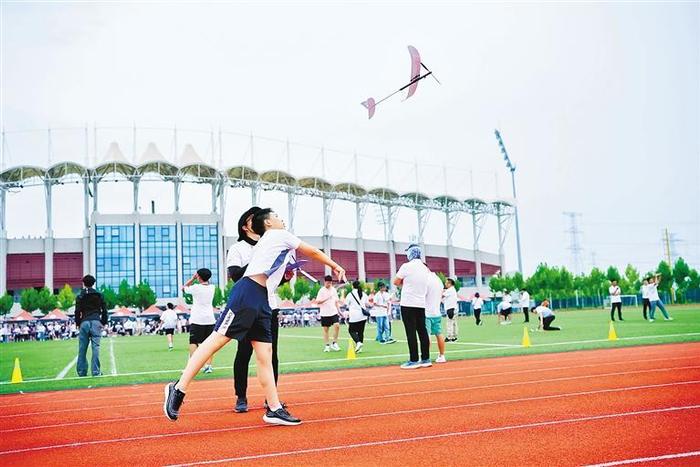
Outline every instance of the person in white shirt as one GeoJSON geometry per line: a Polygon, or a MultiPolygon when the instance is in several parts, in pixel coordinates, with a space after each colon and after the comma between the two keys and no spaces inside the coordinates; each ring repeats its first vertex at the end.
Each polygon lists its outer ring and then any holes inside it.
{"type": "Polygon", "coordinates": [[[499,323],[502,325],[508,325],[512,323],[510,316],[512,312],[512,298],[508,290],[504,290],[504,291],[501,303],[499,304],[500,310],[498,317],[499,317],[499,323]]]}
{"type": "Polygon", "coordinates": [[[429,276],[426,297],[426,306],[425,311],[426,327],[431,335],[436,336],[439,354],[435,362],[438,363],[446,363],[445,352],[445,340],[442,331],[442,317],[440,307],[442,299],[443,285],[437,274],[431,272],[429,276]]]}
{"type": "Polygon", "coordinates": [[[529,318],[530,296],[526,289],[522,289],[520,293],[520,297],[519,302],[521,308],[524,316],[524,322],[529,324],[529,318]]]}
{"type": "Polygon", "coordinates": [[[442,294],[442,299],[446,313],[447,319],[447,336],[445,340],[447,342],[453,342],[458,340],[458,326],[457,322],[458,314],[458,299],[457,292],[455,288],[455,279],[451,278],[447,278],[445,288],[442,294]]]}
{"type": "Polygon", "coordinates": [[[265,423],[284,425],[299,425],[301,421],[289,413],[280,403],[272,366],[272,346],[271,323],[272,308],[277,305],[273,297],[289,263],[294,259],[296,250],[313,260],[318,261],[332,269],[339,280],[345,280],[345,270],[317,248],[305,243],[285,229],[285,224],[270,208],[261,210],[254,215],[252,223],[253,231],[261,237],[254,249],[244,276],[235,286],[224,311],[217,322],[214,331],[197,349],[189,360],[185,369],[177,382],[172,382],[165,386],[164,412],[167,418],[176,421],[188,387],[205,362],[232,339],[240,341],[247,339],[252,343],[256,356],[258,379],[265,395],[268,406],[263,417],[265,423]]]}
{"type": "MultiPolygon", "coordinates": [[[[189,353],[191,357],[196,350],[198,346],[202,344],[213,331],[216,321],[212,303],[215,291],[215,287],[207,282],[212,274],[210,270],[206,268],[200,268],[182,287],[183,292],[192,296],[192,305],[190,311],[190,324],[189,353]]],[[[204,368],[204,373],[213,373],[212,358],[206,361],[204,368]]]]}
{"type": "Polygon", "coordinates": [[[173,337],[178,321],[177,313],[175,311],[175,307],[173,303],[168,303],[164,312],[160,315],[161,326],[167,338],[168,344],[168,350],[171,351],[173,350],[173,337]]]}
{"type": "Polygon", "coordinates": [[[643,306],[643,317],[645,321],[648,319],[647,311],[649,310],[650,304],[648,292],[649,282],[648,278],[644,278],[641,287],[640,292],[642,296],[643,306]]]}
{"type": "Polygon", "coordinates": [[[476,292],[471,302],[471,306],[475,319],[476,325],[479,326],[483,324],[483,323],[480,317],[481,315],[481,311],[483,307],[483,300],[478,292],[476,292]]]}
{"type": "Polygon", "coordinates": [[[348,329],[351,337],[355,343],[355,352],[359,354],[362,350],[364,338],[364,331],[368,314],[369,314],[368,296],[363,291],[360,282],[356,280],[352,284],[353,290],[345,297],[345,303],[348,309],[348,329]]]}
{"type": "Polygon", "coordinates": [[[553,312],[549,307],[549,301],[545,299],[542,302],[540,306],[536,307],[533,311],[535,313],[539,316],[539,325],[538,329],[546,331],[558,331],[561,329],[558,327],[551,326],[551,323],[555,320],[555,316],[553,312]]]}
{"type": "Polygon", "coordinates": [[[406,250],[408,262],[403,264],[399,269],[393,283],[401,288],[401,297],[400,301],[401,317],[406,333],[409,351],[409,360],[401,365],[401,369],[412,369],[432,366],[429,351],[430,341],[425,322],[425,299],[430,271],[422,260],[422,252],[419,245],[411,244],[406,250]],[[418,350],[418,340],[420,340],[420,360],[418,350]]]}
{"type": "Polygon", "coordinates": [[[611,304],[611,321],[615,321],[615,311],[617,308],[618,314],[619,321],[623,321],[622,314],[622,307],[621,290],[616,280],[612,280],[609,289],[610,298],[611,304]]]}
{"type": "Polygon", "coordinates": [[[337,290],[333,286],[333,277],[327,274],[324,279],[324,287],[320,289],[315,300],[312,303],[319,305],[324,344],[324,352],[337,351],[341,351],[337,343],[339,332],[340,301],[337,290]],[[331,326],[333,329],[332,341],[330,341],[329,333],[331,326]]]}
{"type": "Polygon", "coordinates": [[[379,281],[378,286],[378,290],[374,295],[373,305],[371,309],[371,315],[375,317],[377,324],[377,333],[376,340],[382,344],[392,344],[396,342],[391,335],[391,314],[390,310],[391,306],[391,296],[389,293],[385,284],[379,281]]]}
{"type": "Polygon", "coordinates": [[[649,322],[654,322],[655,318],[655,311],[657,307],[661,310],[665,320],[670,321],[674,320],[669,315],[664,305],[659,296],[658,291],[658,287],[659,279],[660,275],[656,275],[651,277],[649,280],[647,291],[650,303],[649,322]]]}

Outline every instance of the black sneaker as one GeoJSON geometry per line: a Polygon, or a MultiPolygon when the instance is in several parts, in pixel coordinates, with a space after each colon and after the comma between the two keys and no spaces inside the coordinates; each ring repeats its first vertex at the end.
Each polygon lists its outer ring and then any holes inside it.
{"type": "Polygon", "coordinates": [[[235,407],[235,412],[240,413],[244,413],[248,411],[247,400],[246,398],[237,398],[236,404],[235,407]]]}
{"type": "Polygon", "coordinates": [[[175,388],[176,382],[170,382],[164,388],[164,400],[163,409],[166,417],[172,421],[176,421],[178,417],[180,408],[184,401],[185,393],[175,388]]]}
{"type": "MultiPolygon", "coordinates": [[[[264,403],[264,408],[265,410],[269,410],[269,406],[267,402],[267,400],[265,400],[264,403]]],[[[285,402],[281,401],[280,402],[280,403],[283,409],[287,409],[287,405],[285,402]]]]}
{"type": "Polygon", "coordinates": [[[286,409],[282,407],[273,412],[268,408],[265,415],[263,417],[263,421],[270,424],[282,425],[289,426],[293,426],[301,424],[301,420],[292,416],[286,409]]]}

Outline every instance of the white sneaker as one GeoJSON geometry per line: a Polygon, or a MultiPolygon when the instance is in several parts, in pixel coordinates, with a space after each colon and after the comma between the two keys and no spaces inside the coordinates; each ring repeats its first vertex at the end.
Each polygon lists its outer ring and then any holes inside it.
{"type": "Polygon", "coordinates": [[[675,320],[671,317],[667,318],[663,318],[667,321],[671,321],[675,320]]]}
{"type": "Polygon", "coordinates": [[[337,343],[335,342],[334,341],[331,345],[331,350],[335,351],[339,351],[341,350],[337,343]]]}
{"type": "Polygon", "coordinates": [[[327,344],[324,348],[323,352],[325,353],[330,352],[330,346],[328,345],[327,344]]]}
{"type": "Polygon", "coordinates": [[[435,361],[435,363],[446,363],[447,361],[444,355],[439,355],[435,361]]]}
{"type": "Polygon", "coordinates": [[[358,342],[356,345],[355,350],[356,353],[361,353],[363,345],[363,343],[362,342],[358,342]]]}
{"type": "Polygon", "coordinates": [[[650,318],[648,321],[650,322],[654,322],[655,320],[650,318]]]}

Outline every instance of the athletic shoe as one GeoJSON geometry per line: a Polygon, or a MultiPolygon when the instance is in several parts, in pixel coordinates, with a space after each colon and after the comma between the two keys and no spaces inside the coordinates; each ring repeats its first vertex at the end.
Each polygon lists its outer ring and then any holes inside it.
{"type": "Polygon", "coordinates": [[[328,345],[327,344],[324,348],[323,352],[325,353],[330,352],[330,346],[328,345]]]}
{"type": "Polygon", "coordinates": [[[173,351],[173,347],[169,347],[168,350],[169,351],[173,351]]]}
{"type": "Polygon", "coordinates": [[[403,369],[413,369],[420,368],[421,366],[419,362],[415,362],[409,361],[400,365],[400,368],[403,369]]]}
{"type": "Polygon", "coordinates": [[[439,355],[435,361],[437,363],[446,363],[447,361],[444,355],[439,355]]]}
{"type": "Polygon", "coordinates": [[[675,320],[671,317],[667,318],[664,318],[665,321],[671,321],[675,320]]]}
{"type": "Polygon", "coordinates": [[[336,341],[331,344],[331,350],[335,351],[339,351],[341,350],[336,341]]]}
{"type": "Polygon", "coordinates": [[[362,351],[363,343],[361,342],[357,342],[355,349],[356,354],[357,353],[361,353],[362,351]]]}
{"type": "Polygon", "coordinates": [[[652,318],[651,318],[647,321],[652,322],[656,321],[652,318]]]}
{"type": "Polygon", "coordinates": [[[431,367],[432,365],[432,363],[430,359],[426,359],[428,360],[421,360],[419,363],[420,366],[423,367],[431,367]]]}
{"type": "Polygon", "coordinates": [[[390,338],[384,343],[388,344],[392,344],[398,342],[395,339],[391,338],[390,338]]]}
{"type": "Polygon", "coordinates": [[[178,418],[180,408],[184,401],[185,393],[176,388],[176,382],[170,382],[164,388],[164,399],[163,410],[166,417],[172,421],[176,421],[178,418]]]}
{"type": "Polygon", "coordinates": [[[203,370],[203,371],[205,374],[209,374],[213,372],[213,369],[211,365],[206,365],[203,370]]]}
{"type": "Polygon", "coordinates": [[[244,413],[248,411],[247,400],[246,398],[239,398],[241,397],[237,398],[236,404],[234,410],[237,413],[244,413]]]}
{"type": "Polygon", "coordinates": [[[267,408],[263,419],[266,423],[279,425],[292,426],[301,424],[301,420],[291,415],[284,407],[280,407],[280,408],[274,411],[267,408]]]}
{"type": "MultiPolygon", "coordinates": [[[[279,401],[282,408],[286,410],[288,407],[286,403],[282,401],[279,401]]],[[[265,410],[269,410],[269,406],[266,400],[265,399],[263,406],[265,410]]]]}

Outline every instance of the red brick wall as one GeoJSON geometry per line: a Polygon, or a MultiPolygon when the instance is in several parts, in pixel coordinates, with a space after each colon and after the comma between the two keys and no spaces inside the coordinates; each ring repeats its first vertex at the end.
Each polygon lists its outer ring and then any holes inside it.
{"type": "Polygon", "coordinates": [[[61,289],[66,283],[73,287],[80,287],[83,274],[83,257],[82,253],[79,252],[75,253],[54,253],[54,263],[53,267],[54,273],[54,287],[57,289],[61,289]]]}
{"type": "Polygon", "coordinates": [[[390,265],[388,253],[366,252],[364,253],[365,259],[365,267],[367,280],[371,281],[378,278],[389,279],[390,273],[390,265]]]}
{"type": "Polygon", "coordinates": [[[332,259],[342,266],[346,271],[346,275],[349,280],[354,280],[358,278],[357,251],[339,250],[334,249],[330,251],[332,259]]]}
{"type": "MultiPolygon", "coordinates": [[[[474,276],[476,273],[475,263],[473,261],[461,260],[455,259],[455,269],[456,275],[461,277],[466,276],[474,276]]],[[[482,272],[483,270],[483,264],[482,266],[482,272]]]]}
{"type": "Polygon", "coordinates": [[[44,286],[45,278],[44,257],[44,253],[34,253],[30,254],[7,254],[7,289],[12,290],[16,290],[33,287],[40,287],[44,286]]]}

